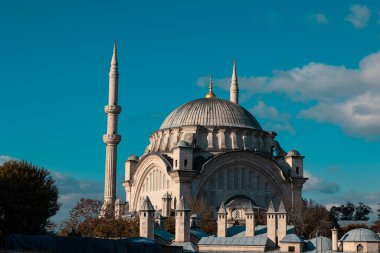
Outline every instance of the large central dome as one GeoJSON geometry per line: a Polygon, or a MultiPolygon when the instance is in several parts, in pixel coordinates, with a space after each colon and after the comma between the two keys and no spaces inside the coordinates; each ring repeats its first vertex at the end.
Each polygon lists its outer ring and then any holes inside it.
{"type": "Polygon", "coordinates": [[[244,108],[236,104],[226,100],[215,98],[203,98],[201,99],[193,100],[179,107],[169,114],[169,115],[161,125],[160,129],[174,128],[176,127],[200,125],[203,126],[220,126],[237,127],[252,128],[261,130],[262,128],[256,119],[244,108]]]}

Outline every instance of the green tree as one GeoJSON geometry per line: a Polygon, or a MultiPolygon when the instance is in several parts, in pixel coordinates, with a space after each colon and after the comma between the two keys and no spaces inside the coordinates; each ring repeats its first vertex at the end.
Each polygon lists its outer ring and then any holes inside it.
{"type": "Polygon", "coordinates": [[[354,220],[361,220],[365,221],[369,220],[368,214],[372,213],[372,208],[370,206],[366,205],[362,202],[359,202],[358,205],[355,210],[354,220]]]}
{"type": "Polygon", "coordinates": [[[340,208],[340,212],[341,214],[340,219],[343,220],[354,220],[354,214],[356,207],[354,204],[349,201],[344,205],[341,205],[340,208]]]}
{"type": "Polygon", "coordinates": [[[61,205],[58,202],[58,190],[50,174],[46,169],[40,168],[25,161],[18,161],[12,160],[0,165],[0,203],[2,220],[0,218],[0,230],[3,236],[13,233],[32,234],[37,234],[46,232],[46,228],[50,223],[49,218],[55,215],[61,205]]]}

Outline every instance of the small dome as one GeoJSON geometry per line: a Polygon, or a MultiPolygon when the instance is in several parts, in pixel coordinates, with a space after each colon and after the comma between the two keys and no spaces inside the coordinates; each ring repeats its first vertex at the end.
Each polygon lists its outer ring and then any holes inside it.
{"type": "Polygon", "coordinates": [[[132,156],[131,154],[130,158],[129,156],[127,160],[130,161],[138,161],[139,159],[139,157],[138,156],[133,154],[132,156]]]}
{"type": "Polygon", "coordinates": [[[116,198],[115,205],[122,205],[123,203],[123,202],[119,197],[117,200],[116,198]]]}
{"type": "Polygon", "coordinates": [[[331,251],[332,249],[332,240],[329,238],[321,236],[317,237],[316,237],[310,240],[306,243],[306,250],[308,251],[312,251],[317,249],[320,251],[331,251]],[[321,248],[322,246],[322,250],[321,248]]]}
{"type": "Polygon", "coordinates": [[[216,126],[239,127],[258,129],[261,130],[261,126],[251,113],[239,105],[224,99],[214,98],[203,98],[201,99],[193,100],[179,107],[170,113],[162,124],[160,129],[163,129],[186,126],[216,126]]]}
{"type": "Polygon", "coordinates": [[[359,229],[355,229],[351,230],[344,235],[343,236],[340,240],[340,241],[359,242],[380,242],[380,237],[374,232],[368,229],[362,228],[357,228],[359,229]]]}
{"type": "Polygon", "coordinates": [[[190,147],[190,144],[186,141],[182,140],[177,143],[177,147],[190,147]]]}
{"type": "Polygon", "coordinates": [[[287,156],[300,156],[300,152],[299,151],[292,149],[294,150],[290,150],[287,154],[287,156]]]}

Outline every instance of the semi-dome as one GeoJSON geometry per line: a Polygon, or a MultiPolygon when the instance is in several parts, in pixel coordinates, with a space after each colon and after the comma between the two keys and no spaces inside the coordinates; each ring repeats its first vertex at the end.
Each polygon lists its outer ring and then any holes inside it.
{"type": "Polygon", "coordinates": [[[262,129],[260,125],[253,115],[245,109],[237,104],[231,102],[227,100],[216,98],[203,98],[201,99],[193,100],[179,107],[169,114],[169,115],[161,125],[160,129],[174,128],[176,127],[200,125],[203,126],[218,126],[237,127],[258,129],[262,129]]]}
{"type": "Polygon", "coordinates": [[[355,229],[351,230],[344,235],[343,236],[340,240],[346,242],[346,241],[355,242],[380,242],[380,237],[374,232],[368,229],[362,228],[357,228],[359,229],[355,229]]]}

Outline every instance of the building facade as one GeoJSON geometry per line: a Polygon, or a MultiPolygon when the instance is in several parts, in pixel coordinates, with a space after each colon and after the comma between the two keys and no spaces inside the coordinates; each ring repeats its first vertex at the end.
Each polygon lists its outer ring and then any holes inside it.
{"type": "Polygon", "coordinates": [[[224,202],[231,212],[230,217],[239,218],[240,213],[230,204],[237,202],[244,205],[251,204],[256,208],[266,208],[271,200],[278,205],[282,200],[289,213],[296,215],[301,206],[301,194],[303,185],[307,179],[303,175],[303,157],[296,149],[286,153],[275,138],[277,133],[264,130],[252,114],[244,108],[238,104],[239,89],[235,63],[234,62],[231,81],[230,100],[226,100],[216,97],[212,89],[212,79],[210,78],[209,91],[204,98],[197,99],[180,106],[168,115],[158,130],[154,131],[149,137],[150,143],[141,157],[134,155],[130,156],[125,163],[125,180],[123,184],[126,194],[126,212],[137,211],[145,197],[149,197],[155,209],[162,212],[164,216],[171,215],[182,195],[188,203],[193,198],[204,201],[213,209],[215,219],[220,203],[224,202]],[[168,193],[171,197],[170,208],[163,199],[168,193]]]}

